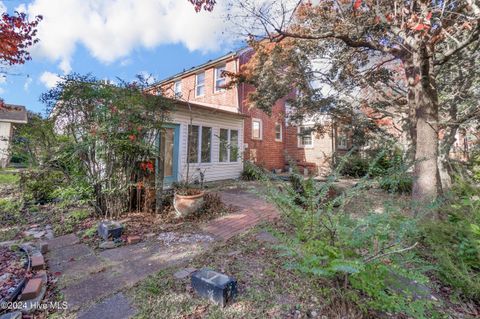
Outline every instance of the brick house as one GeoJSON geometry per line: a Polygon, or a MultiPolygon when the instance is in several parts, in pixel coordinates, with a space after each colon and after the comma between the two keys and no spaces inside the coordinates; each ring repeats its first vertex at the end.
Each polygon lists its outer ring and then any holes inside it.
{"type": "MultiPolygon", "coordinates": [[[[185,110],[185,106],[196,112],[196,116],[190,118],[194,133],[194,145],[197,146],[197,139],[202,139],[202,132],[195,132],[206,126],[208,132],[213,131],[211,139],[212,156],[207,164],[200,160],[191,162],[194,171],[205,170],[206,180],[216,180],[237,177],[241,174],[241,166],[224,164],[232,153],[230,146],[234,145],[238,150],[238,159],[249,160],[269,170],[285,170],[288,163],[293,161],[301,168],[307,169],[309,173],[329,173],[334,154],[345,152],[351,145],[349,135],[338,127],[327,114],[321,115],[322,120],[328,129],[322,134],[311,131],[314,122],[290,123],[287,116],[289,108],[287,99],[294,98],[294,94],[276,102],[270,115],[256,108],[249,107],[248,94],[256,89],[252,86],[244,83],[232,85],[228,85],[229,79],[225,77],[223,71],[238,73],[241,67],[250,59],[252,52],[249,48],[230,53],[179,73],[153,84],[150,89],[151,93],[161,94],[178,100],[183,109],[177,117],[177,111],[172,112],[172,124],[179,123],[181,128],[180,139],[184,142],[178,151],[186,155],[187,135],[189,124],[185,110]],[[232,140],[232,129],[235,140],[232,140]]],[[[178,160],[181,166],[186,164],[186,156],[180,156],[178,160]]],[[[199,153],[206,152],[199,146],[199,153]]]]}

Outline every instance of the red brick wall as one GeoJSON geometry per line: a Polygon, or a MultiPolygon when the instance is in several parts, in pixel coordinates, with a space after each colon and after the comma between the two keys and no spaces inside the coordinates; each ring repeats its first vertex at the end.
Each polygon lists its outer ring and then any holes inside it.
{"type": "MultiPolygon", "coordinates": [[[[205,69],[205,95],[197,97],[195,85],[196,78],[196,74],[203,71],[199,71],[191,74],[184,75],[181,79],[182,85],[182,99],[203,104],[210,104],[213,106],[223,106],[223,108],[234,112],[238,111],[238,98],[236,90],[236,87],[228,88],[221,91],[215,92],[214,88],[215,84],[215,67],[225,64],[226,66],[226,70],[230,72],[236,72],[236,59],[232,59],[225,62],[221,62],[216,65],[210,66],[205,69]]],[[[162,92],[167,96],[173,96],[174,94],[173,86],[175,81],[171,81],[162,86],[162,92]]]]}
{"type": "MultiPolygon", "coordinates": [[[[285,123],[284,119],[285,111],[285,98],[276,102],[272,109],[271,116],[256,108],[249,107],[250,104],[248,98],[250,93],[256,89],[252,86],[247,84],[239,84],[238,89],[241,108],[241,112],[249,116],[244,123],[244,141],[248,146],[245,150],[245,158],[253,161],[257,164],[269,170],[278,169],[284,169],[286,164],[285,155],[285,123]],[[257,140],[252,138],[252,120],[253,118],[262,120],[262,140],[257,140]],[[275,141],[275,124],[279,122],[282,126],[282,141],[275,141]]],[[[251,57],[253,51],[247,51],[239,56],[239,68],[241,69],[243,65],[247,63],[251,57]]]]}

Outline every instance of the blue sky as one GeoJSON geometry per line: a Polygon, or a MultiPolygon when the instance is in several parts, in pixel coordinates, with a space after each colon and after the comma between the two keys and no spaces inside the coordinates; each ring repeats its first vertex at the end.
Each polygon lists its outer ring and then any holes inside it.
{"type": "Polygon", "coordinates": [[[240,42],[225,36],[227,26],[224,17],[224,9],[220,6],[212,13],[203,12],[196,14],[187,0],[35,0],[28,1],[3,0],[0,4],[0,10],[11,12],[15,10],[23,11],[31,16],[42,14],[44,18],[40,25],[38,35],[41,42],[32,50],[32,60],[21,66],[17,66],[9,69],[6,78],[0,79],[0,96],[8,103],[25,105],[28,109],[37,112],[44,112],[44,106],[39,100],[40,95],[54,85],[58,77],[69,72],[90,73],[99,78],[133,80],[136,74],[151,73],[156,80],[161,79],[219,56],[241,46],[240,42]]]}

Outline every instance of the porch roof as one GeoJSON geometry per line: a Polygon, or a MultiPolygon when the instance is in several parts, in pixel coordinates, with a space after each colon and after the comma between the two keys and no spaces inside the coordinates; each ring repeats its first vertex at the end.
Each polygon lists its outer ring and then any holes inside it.
{"type": "Polygon", "coordinates": [[[192,111],[200,111],[209,113],[213,115],[218,113],[228,115],[239,118],[246,118],[249,116],[248,115],[237,112],[227,110],[219,108],[219,107],[203,105],[198,103],[190,102],[179,100],[172,99],[176,105],[179,105],[188,109],[189,109],[190,106],[192,111]]]}
{"type": "Polygon", "coordinates": [[[25,106],[19,105],[8,104],[4,104],[4,106],[0,108],[0,122],[17,123],[27,123],[27,112],[25,106]]]}

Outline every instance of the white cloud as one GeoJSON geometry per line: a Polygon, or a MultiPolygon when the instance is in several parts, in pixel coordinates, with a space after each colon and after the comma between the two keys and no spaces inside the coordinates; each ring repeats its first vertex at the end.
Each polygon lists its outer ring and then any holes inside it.
{"type": "Polygon", "coordinates": [[[56,85],[61,79],[57,74],[50,72],[46,71],[42,73],[42,74],[40,77],[40,81],[49,89],[50,89],[56,86],[56,85]]]}
{"type": "Polygon", "coordinates": [[[24,90],[27,91],[29,91],[30,84],[31,84],[33,80],[31,79],[33,78],[29,77],[25,80],[24,86],[24,90]]]}
{"type": "Polygon", "coordinates": [[[59,65],[59,67],[62,71],[65,74],[69,74],[71,72],[72,68],[69,60],[67,59],[62,59],[62,60],[59,65]]]}
{"type": "Polygon", "coordinates": [[[2,74],[0,74],[0,84],[2,84],[6,83],[6,75],[2,74]]]}
{"type": "Polygon", "coordinates": [[[0,94],[4,94],[5,92],[5,90],[4,89],[0,87],[0,94]]]}
{"type": "Polygon", "coordinates": [[[3,2],[1,0],[0,3],[0,14],[1,14],[7,11],[7,9],[3,2]]]}
{"type": "Polygon", "coordinates": [[[25,4],[23,3],[21,4],[15,8],[15,11],[22,13],[27,13],[27,8],[25,4]]]}
{"type": "Polygon", "coordinates": [[[221,0],[213,12],[206,12],[196,13],[190,3],[186,0],[66,0],[59,1],[42,0],[32,0],[27,9],[30,16],[43,14],[43,20],[38,27],[38,36],[40,41],[33,50],[33,54],[47,57],[61,62],[61,68],[64,72],[69,69],[66,61],[70,62],[77,45],[83,45],[89,50],[92,56],[105,63],[109,63],[128,56],[134,48],[152,48],[163,44],[180,43],[186,46],[190,50],[200,50],[205,51],[219,49],[225,42],[222,33],[225,25],[224,12],[224,5],[221,0]]]}

